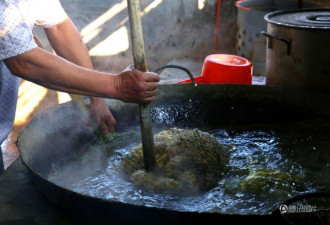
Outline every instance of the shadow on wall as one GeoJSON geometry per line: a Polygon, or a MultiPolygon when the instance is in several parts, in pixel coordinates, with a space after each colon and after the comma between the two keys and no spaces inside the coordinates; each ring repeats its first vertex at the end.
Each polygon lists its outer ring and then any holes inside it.
{"type": "MultiPolygon", "coordinates": [[[[215,43],[215,28],[217,0],[197,0],[193,1],[189,0],[170,1],[160,0],[140,0],[141,13],[147,63],[149,70],[161,65],[165,64],[174,59],[187,59],[203,61],[206,55],[214,53],[215,43]]],[[[89,50],[95,69],[115,73],[120,71],[133,62],[131,50],[128,12],[127,7],[127,0],[96,0],[92,1],[78,0],[61,0],[62,5],[79,30],[89,50]]],[[[230,3],[231,7],[235,9],[234,0],[224,1],[223,5],[230,3]]],[[[42,44],[47,47],[43,35],[37,32],[42,44]]],[[[231,19],[236,21],[236,15],[233,14],[231,19]]]]}

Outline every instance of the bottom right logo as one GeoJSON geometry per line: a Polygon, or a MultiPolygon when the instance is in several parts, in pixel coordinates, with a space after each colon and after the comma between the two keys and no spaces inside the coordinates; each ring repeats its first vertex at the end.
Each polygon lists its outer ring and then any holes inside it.
{"type": "Polygon", "coordinates": [[[282,214],[285,213],[298,213],[311,212],[315,212],[317,208],[316,206],[310,205],[290,205],[288,206],[284,204],[283,204],[279,206],[279,210],[282,214]]]}

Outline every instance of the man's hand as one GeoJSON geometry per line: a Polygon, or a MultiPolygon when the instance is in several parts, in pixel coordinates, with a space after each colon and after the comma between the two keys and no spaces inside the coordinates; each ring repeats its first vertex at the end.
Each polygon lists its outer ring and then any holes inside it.
{"type": "Polygon", "coordinates": [[[104,99],[100,98],[94,98],[96,97],[92,98],[91,99],[90,108],[93,118],[96,122],[98,125],[99,131],[101,132],[102,136],[106,138],[107,137],[109,133],[113,133],[114,131],[116,121],[115,120],[112,114],[108,108],[104,99]]]}
{"type": "Polygon", "coordinates": [[[133,65],[124,70],[116,76],[115,76],[112,84],[115,91],[115,98],[119,99],[125,102],[136,102],[147,103],[153,101],[155,98],[157,87],[157,83],[160,79],[156,73],[146,72],[142,72],[133,68],[133,65]]]}

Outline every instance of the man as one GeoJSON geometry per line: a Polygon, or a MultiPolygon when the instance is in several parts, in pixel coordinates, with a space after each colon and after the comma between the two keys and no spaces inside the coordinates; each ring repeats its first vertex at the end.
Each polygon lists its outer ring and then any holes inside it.
{"type": "Polygon", "coordinates": [[[159,75],[152,73],[144,73],[130,67],[118,74],[110,74],[94,70],[86,47],[82,40],[80,35],[76,28],[61,6],[59,0],[0,0],[0,124],[0,145],[12,129],[16,107],[18,89],[20,77],[51,89],[70,93],[90,96],[91,103],[90,108],[95,119],[98,123],[100,132],[105,136],[114,131],[115,121],[105,102],[102,98],[113,98],[128,102],[151,102],[155,97],[159,75]],[[52,54],[38,47],[33,38],[32,29],[35,25],[43,27],[50,42],[57,55],[52,54]]]}

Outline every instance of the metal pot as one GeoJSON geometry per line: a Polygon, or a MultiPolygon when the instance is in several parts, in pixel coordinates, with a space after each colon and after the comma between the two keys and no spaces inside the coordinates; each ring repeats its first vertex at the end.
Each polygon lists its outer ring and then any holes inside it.
{"type": "Polygon", "coordinates": [[[254,75],[265,76],[266,60],[266,40],[260,35],[260,31],[267,29],[267,23],[263,19],[266,14],[272,12],[280,10],[284,10],[304,8],[323,8],[323,4],[308,1],[304,1],[303,5],[299,5],[296,0],[247,0],[235,2],[238,9],[237,20],[238,29],[237,32],[237,41],[236,46],[237,54],[248,59],[252,61],[253,65],[253,69],[254,75]]]}
{"type": "MultiPolygon", "coordinates": [[[[77,218],[82,220],[81,224],[193,224],[214,224],[214,221],[230,220],[234,223],[243,223],[250,222],[254,224],[285,224],[282,216],[251,214],[244,215],[237,213],[230,214],[217,212],[181,211],[172,209],[132,204],[85,195],[62,187],[52,182],[49,178],[52,163],[65,159],[69,156],[78,153],[78,147],[87,143],[95,136],[83,123],[86,119],[72,103],[67,103],[53,108],[39,115],[28,124],[19,135],[18,144],[22,160],[31,173],[37,184],[42,191],[52,202],[61,206],[73,214],[77,218]]],[[[178,85],[163,85],[159,87],[156,100],[151,103],[154,130],[175,126],[180,127],[191,127],[203,129],[218,128],[224,126],[246,126],[250,124],[279,124],[296,121],[301,121],[316,118],[330,119],[330,96],[322,94],[297,92],[280,88],[272,88],[263,86],[237,85],[198,84],[198,86],[186,84],[178,85]]],[[[138,104],[126,104],[119,101],[111,100],[108,104],[117,120],[116,131],[121,133],[138,127],[138,104]]],[[[308,217],[313,222],[315,218],[319,219],[320,213],[312,213],[297,215],[298,220],[308,217]]],[[[131,138],[124,138],[123,142],[131,143],[131,138]]]]}
{"type": "Polygon", "coordinates": [[[303,10],[289,10],[279,11],[267,14],[264,19],[268,22],[267,32],[262,32],[268,39],[268,46],[266,56],[266,85],[273,86],[282,86],[308,90],[324,92],[330,92],[330,10],[328,9],[307,9],[303,10]]]}

